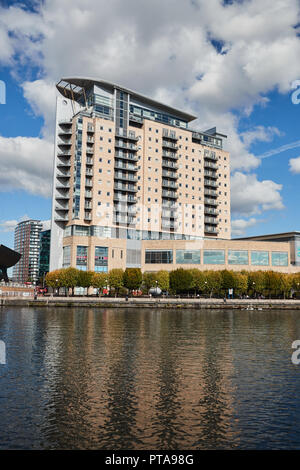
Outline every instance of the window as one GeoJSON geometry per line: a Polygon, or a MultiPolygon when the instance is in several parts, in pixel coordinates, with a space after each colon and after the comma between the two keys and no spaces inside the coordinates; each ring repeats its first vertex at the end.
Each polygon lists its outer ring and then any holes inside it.
{"type": "Polygon", "coordinates": [[[271,259],[272,257],[272,266],[288,266],[288,253],[286,252],[272,252],[271,259]]]}
{"type": "Polygon", "coordinates": [[[68,267],[71,265],[71,246],[67,246],[63,247],[63,268],[68,267]]]}
{"type": "Polygon", "coordinates": [[[252,251],[251,254],[251,264],[254,265],[269,265],[269,254],[268,252],[260,251],[252,251]]]}
{"type": "Polygon", "coordinates": [[[176,250],[176,263],[179,264],[200,264],[200,250],[189,250],[191,251],[183,250],[176,250]]]}
{"type": "Polygon", "coordinates": [[[242,251],[232,250],[228,250],[228,264],[235,265],[248,265],[248,251],[240,250],[242,251]]]}
{"type": "Polygon", "coordinates": [[[154,250],[146,250],[145,255],[145,263],[148,264],[172,264],[173,260],[173,251],[171,250],[162,250],[158,251],[154,250]]]}
{"type": "Polygon", "coordinates": [[[76,261],[76,268],[82,270],[86,271],[87,269],[87,253],[88,247],[86,246],[77,246],[76,261]]]}
{"type": "Polygon", "coordinates": [[[223,250],[204,250],[203,255],[203,263],[206,264],[225,264],[225,251],[223,250]]]}
{"type": "Polygon", "coordinates": [[[108,248],[106,247],[102,247],[96,246],[95,249],[95,272],[107,272],[108,270],[108,248]]]}

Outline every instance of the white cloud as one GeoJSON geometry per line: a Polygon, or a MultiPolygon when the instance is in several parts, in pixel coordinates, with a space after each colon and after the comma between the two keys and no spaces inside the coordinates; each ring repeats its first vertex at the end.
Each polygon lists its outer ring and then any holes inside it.
{"type": "Polygon", "coordinates": [[[283,186],[270,180],[258,181],[256,174],[244,174],[240,172],[235,172],[231,179],[231,208],[233,215],[250,216],[255,214],[259,214],[263,211],[272,210],[280,210],[284,208],[280,192],[283,186]]]}
{"type": "MultiPolygon", "coordinates": [[[[38,12],[34,13],[19,6],[0,8],[0,56],[0,62],[13,64],[16,76],[21,77],[18,71],[21,65],[38,66],[41,75],[35,80],[22,79],[23,91],[35,114],[44,117],[43,139],[35,139],[29,143],[26,138],[18,137],[14,145],[11,139],[1,140],[0,162],[6,155],[10,156],[9,178],[5,178],[3,189],[20,187],[36,194],[50,195],[52,153],[50,149],[54,118],[54,83],[62,77],[81,75],[110,80],[192,112],[200,117],[194,124],[200,131],[216,125],[218,130],[229,136],[225,147],[230,151],[232,171],[252,171],[260,165],[260,160],[251,152],[250,145],[259,140],[268,142],[281,133],[277,128],[257,126],[239,135],[239,119],[233,109],[242,114],[251,113],[253,106],[266,103],[265,94],[275,89],[287,93],[291,82],[300,76],[300,41],[294,26],[299,20],[299,5],[297,0],[252,0],[224,5],[221,0],[200,0],[175,2],[171,0],[144,2],[137,0],[116,0],[109,2],[105,0],[47,0],[39,3],[38,12]],[[39,158],[43,160],[43,185],[40,172],[36,167],[39,158]],[[221,55],[214,46],[210,38],[220,41],[221,55]],[[34,150],[30,162],[26,157],[29,146],[34,150]],[[19,148],[15,158],[10,149],[15,145],[19,148]],[[11,167],[18,168],[22,169],[13,174],[11,167]]],[[[256,187],[263,193],[269,188],[271,200],[266,203],[259,197],[252,208],[244,201],[244,206],[252,212],[282,207],[279,185],[271,181],[258,181],[254,174],[256,187]]],[[[233,207],[243,211],[241,204],[235,204],[237,173],[233,177],[233,207]]],[[[248,183],[253,176],[244,174],[248,183]]]]}
{"type": "Polygon", "coordinates": [[[0,180],[0,191],[24,190],[30,193],[48,197],[51,195],[51,182],[53,167],[53,145],[47,141],[39,138],[18,137],[14,138],[0,137],[0,163],[1,167],[0,180]]]}
{"type": "Polygon", "coordinates": [[[296,157],[298,158],[293,158],[289,160],[290,170],[293,173],[299,174],[300,172],[300,157],[296,157]]]}
{"type": "Polygon", "coordinates": [[[259,222],[261,222],[254,218],[252,218],[248,220],[242,219],[237,219],[232,221],[231,224],[231,232],[232,236],[236,236],[236,237],[244,235],[247,229],[254,226],[255,225],[259,222]]]}
{"type": "Polygon", "coordinates": [[[0,231],[5,232],[13,232],[15,229],[18,223],[22,221],[29,220],[29,216],[25,215],[18,220],[12,220],[0,221],[0,231]]]}

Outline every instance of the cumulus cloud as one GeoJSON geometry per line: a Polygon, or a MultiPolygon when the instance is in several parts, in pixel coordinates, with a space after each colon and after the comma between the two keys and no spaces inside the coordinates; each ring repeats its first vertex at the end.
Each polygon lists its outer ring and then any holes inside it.
{"type": "MultiPolygon", "coordinates": [[[[239,193],[237,182],[242,172],[252,172],[262,161],[251,152],[251,145],[258,141],[270,142],[274,137],[281,135],[278,128],[259,126],[239,134],[239,116],[251,113],[254,106],[267,103],[266,93],[276,89],[283,93],[288,92],[291,82],[300,76],[300,42],[295,25],[298,21],[300,8],[297,0],[252,0],[227,4],[219,0],[199,0],[175,2],[171,0],[144,2],[137,0],[116,0],[109,2],[102,0],[72,0],[72,9],[69,0],[44,0],[33,13],[20,5],[0,9],[0,55],[0,63],[12,64],[20,80],[19,66],[40,69],[36,80],[25,80],[22,84],[24,94],[36,115],[43,116],[45,124],[40,138],[30,144],[35,147],[30,169],[27,173],[16,174],[9,187],[21,187],[37,194],[50,194],[51,176],[50,164],[46,164],[44,179],[45,184],[40,187],[40,172],[35,168],[40,148],[44,146],[44,154],[52,155],[50,150],[54,118],[54,83],[62,77],[82,75],[113,81],[193,113],[200,118],[192,125],[201,131],[216,125],[219,131],[228,135],[226,147],[230,152],[233,175],[233,206],[243,212],[240,201],[235,202],[239,193]],[[31,182],[27,177],[32,170],[31,182]]],[[[249,186],[250,202],[247,206],[244,193],[244,206],[254,212],[282,207],[279,185],[271,181],[258,181],[256,176],[250,173],[243,176],[249,184],[254,178],[256,187],[260,190],[255,199],[249,186]],[[271,192],[271,202],[265,202],[265,192],[268,188],[271,192]]],[[[2,141],[0,155],[9,154],[16,168],[29,167],[26,157],[27,139],[23,138],[24,157],[13,157],[10,150],[13,145],[11,140],[2,141]]],[[[9,186],[5,180],[4,189],[9,186]]]]}
{"type": "Polygon", "coordinates": [[[232,236],[236,236],[236,237],[244,235],[247,229],[254,226],[259,222],[256,218],[250,218],[249,220],[241,219],[237,219],[232,221],[231,224],[231,232],[232,236]]]}
{"type": "Polygon", "coordinates": [[[0,163],[1,167],[0,180],[0,191],[24,190],[32,194],[41,195],[48,198],[51,194],[51,180],[53,168],[53,145],[44,139],[38,138],[19,137],[13,138],[8,138],[0,136],[0,163]]]}
{"type": "Polygon", "coordinates": [[[293,173],[299,174],[300,172],[300,157],[298,157],[289,160],[290,171],[293,173]]]}
{"type": "Polygon", "coordinates": [[[235,172],[231,179],[231,205],[232,213],[236,215],[246,216],[250,216],[255,214],[259,214],[263,211],[272,210],[280,210],[284,208],[280,192],[282,188],[282,185],[269,180],[258,181],[256,174],[244,174],[240,172],[235,172]]]}
{"type": "Polygon", "coordinates": [[[29,218],[27,215],[23,215],[19,220],[12,220],[0,221],[0,231],[5,232],[13,232],[15,229],[18,223],[22,221],[29,220],[29,218]]]}

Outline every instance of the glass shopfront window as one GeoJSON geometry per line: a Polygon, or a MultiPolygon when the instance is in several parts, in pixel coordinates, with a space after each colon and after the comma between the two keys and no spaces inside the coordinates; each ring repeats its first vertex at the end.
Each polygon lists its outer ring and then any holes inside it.
{"type": "Polygon", "coordinates": [[[145,263],[148,264],[172,264],[173,260],[173,251],[171,250],[146,250],[145,255],[145,263]]]}
{"type": "Polygon", "coordinates": [[[200,250],[176,250],[176,263],[179,264],[200,264],[200,250]]]}
{"type": "Polygon", "coordinates": [[[272,266],[288,266],[288,253],[286,252],[272,252],[272,256],[271,254],[272,260],[272,266]]]}
{"type": "Polygon", "coordinates": [[[225,251],[223,250],[204,250],[203,255],[203,264],[225,264],[225,251]]]}
{"type": "Polygon", "coordinates": [[[86,271],[87,269],[87,255],[88,247],[86,246],[77,246],[76,261],[76,268],[82,270],[86,271]]]}
{"type": "Polygon", "coordinates": [[[248,265],[248,251],[242,250],[228,250],[228,264],[235,265],[248,265]]]}
{"type": "Polygon", "coordinates": [[[102,247],[96,246],[95,249],[95,272],[107,272],[108,270],[108,248],[106,247],[102,247]]]}
{"type": "Polygon", "coordinates": [[[71,264],[71,246],[67,246],[63,247],[63,268],[69,267],[71,264]]]}
{"type": "Polygon", "coordinates": [[[269,252],[261,251],[251,251],[251,264],[254,265],[261,265],[265,266],[269,265],[269,252]]]}

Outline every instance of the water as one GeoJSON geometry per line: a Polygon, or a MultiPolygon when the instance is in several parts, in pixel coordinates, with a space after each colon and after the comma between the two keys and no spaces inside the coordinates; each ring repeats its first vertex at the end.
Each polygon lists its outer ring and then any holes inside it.
{"type": "Polygon", "coordinates": [[[149,449],[153,450],[176,449],[300,449],[300,409],[299,405],[300,367],[291,363],[292,341],[300,338],[300,311],[223,311],[60,308],[55,309],[1,308],[0,313],[0,339],[6,342],[7,365],[0,365],[0,449],[149,449]]]}

